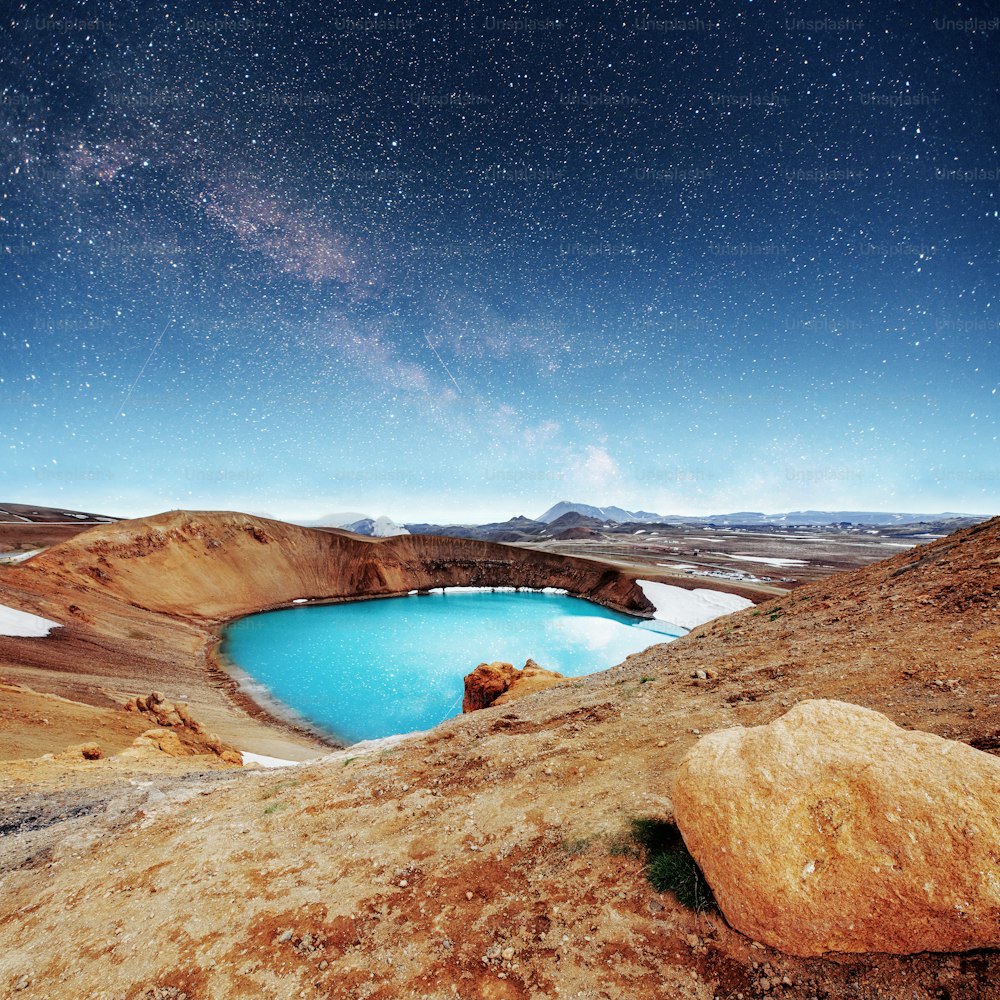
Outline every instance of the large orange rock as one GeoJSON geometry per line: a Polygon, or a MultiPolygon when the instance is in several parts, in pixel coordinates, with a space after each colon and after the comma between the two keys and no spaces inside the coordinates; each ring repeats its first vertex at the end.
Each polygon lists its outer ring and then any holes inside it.
{"type": "Polygon", "coordinates": [[[562,682],[565,678],[562,674],[542,668],[532,659],[528,659],[523,670],[519,670],[509,663],[504,662],[482,663],[464,679],[465,691],[463,706],[463,713],[475,711],[495,704],[502,705],[562,682]]]}
{"type": "Polygon", "coordinates": [[[900,728],[877,712],[833,700],[805,701],[768,726],[728,729],[703,737],[681,762],[672,796],[677,823],[730,925],[751,937],[794,955],[812,956],[830,952],[888,952],[957,951],[1000,946],[1000,760],[964,744],[900,728]]]}

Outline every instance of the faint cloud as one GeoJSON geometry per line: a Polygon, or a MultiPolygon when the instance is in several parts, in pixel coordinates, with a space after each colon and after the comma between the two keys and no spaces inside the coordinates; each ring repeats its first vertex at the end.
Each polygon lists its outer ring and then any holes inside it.
{"type": "Polygon", "coordinates": [[[622,470],[604,445],[586,445],[582,454],[572,456],[569,473],[576,488],[586,492],[587,496],[594,496],[599,494],[603,496],[622,491],[624,486],[622,470]]]}
{"type": "Polygon", "coordinates": [[[524,428],[523,433],[523,439],[526,446],[530,448],[536,448],[546,446],[552,443],[561,431],[561,425],[556,420],[546,420],[538,424],[524,428]]]}

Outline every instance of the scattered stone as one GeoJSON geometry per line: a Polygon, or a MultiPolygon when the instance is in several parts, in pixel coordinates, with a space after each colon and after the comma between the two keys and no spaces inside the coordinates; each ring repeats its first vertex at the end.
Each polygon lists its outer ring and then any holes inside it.
{"type": "Polygon", "coordinates": [[[702,869],[726,918],[735,929],[793,955],[812,956],[831,952],[947,952],[1000,947],[1000,879],[994,875],[1000,834],[1000,760],[990,754],[926,733],[905,731],[875,711],[834,701],[805,701],[768,726],[723,730],[702,738],[681,763],[672,795],[676,818],[687,846],[702,869]]]}
{"type": "Polygon", "coordinates": [[[84,760],[93,761],[102,759],[104,755],[101,746],[95,742],[90,742],[68,747],[56,757],[57,759],[65,761],[75,761],[84,760]]]}

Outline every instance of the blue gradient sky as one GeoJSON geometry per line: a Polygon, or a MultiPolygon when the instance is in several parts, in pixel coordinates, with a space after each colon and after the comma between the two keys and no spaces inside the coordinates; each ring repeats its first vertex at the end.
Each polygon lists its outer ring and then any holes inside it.
{"type": "Polygon", "coordinates": [[[1000,25],[917,5],[903,13],[875,4],[848,5],[817,25],[813,10],[727,1],[679,14],[626,5],[476,14],[457,4],[355,9],[349,17],[299,2],[278,13],[263,6],[163,5],[141,14],[111,3],[26,7],[7,24],[0,70],[0,499],[132,515],[174,507],[245,509],[298,519],[348,509],[410,520],[481,520],[539,513],[559,498],[677,513],[816,508],[996,512],[1000,477],[997,388],[1000,383],[1000,154],[997,147],[1000,25]]]}

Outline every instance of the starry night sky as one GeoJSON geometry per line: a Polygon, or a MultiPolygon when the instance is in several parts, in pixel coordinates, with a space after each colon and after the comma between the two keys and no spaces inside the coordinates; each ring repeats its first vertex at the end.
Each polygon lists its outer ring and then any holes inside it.
{"type": "Polygon", "coordinates": [[[405,520],[478,520],[539,513],[560,498],[675,513],[808,508],[996,512],[1000,483],[997,388],[1000,383],[1000,25],[987,7],[883,4],[780,5],[746,0],[664,8],[601,3],[561,9],[426,3],[411,8],[278,4],[24,4],[4,22],[0,63],[0,499],[130,515],[176,507],[240,509],[294,518],[350,509],[405,520]]]}

